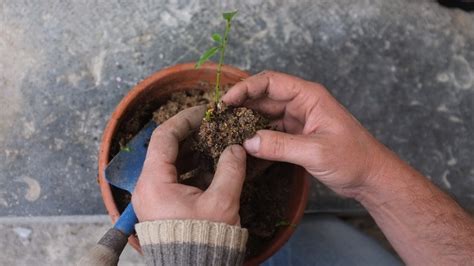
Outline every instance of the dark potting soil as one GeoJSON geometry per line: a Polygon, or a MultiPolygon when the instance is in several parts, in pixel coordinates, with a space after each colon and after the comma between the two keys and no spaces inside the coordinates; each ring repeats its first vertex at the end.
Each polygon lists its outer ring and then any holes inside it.
{"type": "MultiPolygon", "coordinates": [[[[271,240],[282,226],[289,226],[287,222],[288,204],[290,197],[289,193],[290,179],[292,168],[289,164],[279,163],[271,163],[248,156],[247,165],[247,176],[242,191],[240,203],[240,210],[241,226],[249,230],[246,258],[252,257],[258,254],[271,240]]],[[[212,179],[215,166],[222,151],[231,144],[242,144],[244,140],[253,136],[258,129],[269,128],[267,119],[251,109],[243,107],[226,107],[218,108],[214,108],[210,120],[204,119],[199,129],[190,136],[182,147],[191,147],[191,151],[187,151],[186,157],[195,163],[183,163],[188,168],[183,170],[178,161],[179,182],[198,187],[203,190],[207,189],[212,179]],[[190,164],[197,166],[189,169],[190,164]]],[[[180,111],[196,105],[209,104],[211,97],[200,89],[173,93],[167,102],[161,105],[153,114],[153,118],[159,125],[180,111]]],[[[122,197],[122,201],[128,201],[131,199],[122,197]]]]}

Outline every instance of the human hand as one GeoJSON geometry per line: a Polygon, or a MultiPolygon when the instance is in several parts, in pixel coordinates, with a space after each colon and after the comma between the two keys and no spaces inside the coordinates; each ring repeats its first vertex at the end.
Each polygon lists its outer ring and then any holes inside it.
{"type": "Polygon", "coordinates": [[[213,181],[207,190],[203,191],[197,188],[177,183],[177,170],[175,164],[178,156],[179,142],[185,139],[194,129],[198,128],[206,110],[206,106],[199,106],[184,110],[162,124],[154,131],[149,144],[148,150],[142,171],[132,196],[132,202],[136,214],[140,222],[159,220],[184,219],[192,219],[226,223],[230,225],[240,225],[239,211],[240,197],[246,169],[246,153],[240,145],[233,145],[226,148],[219,159],[213,181]]]}
{"type": "Polygon", "coordinates": [[[248,153],[256,157],[269,160],[290,162],[302,166],[312,175],[341,195],[355,197],[377,170],[384,148],[322,85],[303,80],[289,75],[269,71],[265,71],[236,84],[221,98],[226,104],[236,106],[243,105],[267,115],[271,118],[275,119],[273,123],[281,132],[266,130],[261,130],[252,138],[245,141],[244,146],[248,153]]]}

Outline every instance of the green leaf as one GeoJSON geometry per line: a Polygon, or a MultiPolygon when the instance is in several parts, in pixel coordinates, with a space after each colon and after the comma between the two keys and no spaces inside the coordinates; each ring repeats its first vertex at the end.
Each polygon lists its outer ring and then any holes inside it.
{"type": "Polygon", "coordinates": [[[198,68],[207,61],[211,57],[217,53],[219,49],[219,47],[212,47],[202,54],[198,61],[195,65],[196,70],[198,68]]]}
{"type": "Polygon", "coordinates": [[[213,109],[211,108],[212,109],[208,109],[205,114],[204,120],[208,122],[210,122],[212,118],[213,114],[213,109]]]}
{"type": "Polygon", "coordinates": [[[128,146],[122,146],[120,150],[124,152],[130,152],[131,150],[132,149],[128,146]]]}
{"type": "Polygon", "coordinates": [[[233,17],[237,14],[238,11],[237,10],[232,12],[227,12],[223,13],[223,18],[228,21],[231,21],[233,17]]]}
{"type": "Polygon", "coordinates": [[[212,34],[212,39],[216,42],[220,44],[221,44],[222,40],[222,36],[220,34],[216,33],[212,34]]]}

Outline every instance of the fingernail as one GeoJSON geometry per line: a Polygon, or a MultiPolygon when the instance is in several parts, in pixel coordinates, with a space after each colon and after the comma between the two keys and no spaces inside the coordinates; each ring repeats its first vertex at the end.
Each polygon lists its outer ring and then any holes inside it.
{"type": "Polygon", "coordinates": [[[232,145],[231,147],[230,145],[230,150],[234,156],[241,159],[245,158],[246,153],[240,145],[232,145]]]}
{"type": "Polygon", "coordinates": [[[221,101],[227,104],[227,97],[226,99],[225,95],[221,97],[221,101]]]}
{"type": "Polygon", "coordinates": [[[231,106],[233,104],[232,101],[231,102],[228,98],[230,97],[226,96],[228,94],[224,95],[221,99],[223,103],[224,102],[226,105],[231,106]]]}
{"type": "Polygon", "coordinates": [[[250,153],[257,153],[259,149],[261,140],[260,141],[260,137],[257,133],[255,136],[250,139],[246,140],[243,145],[244,145],[245,149],[250,153]]]}

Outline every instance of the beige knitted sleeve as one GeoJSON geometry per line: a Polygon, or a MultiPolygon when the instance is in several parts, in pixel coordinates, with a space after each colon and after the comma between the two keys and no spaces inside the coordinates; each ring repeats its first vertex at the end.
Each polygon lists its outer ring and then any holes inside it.
{"type": "Polygon", "coordinates": [[[140,223],[135,226],[145,257],[147,265],[239,265],[243,264],[245,253],[245,248],[248,236],[247,230],[237,226],[233,226],[222,223],[218,223],[200,220],[162,220],[160,221],[146,222],[140,223]]]}

